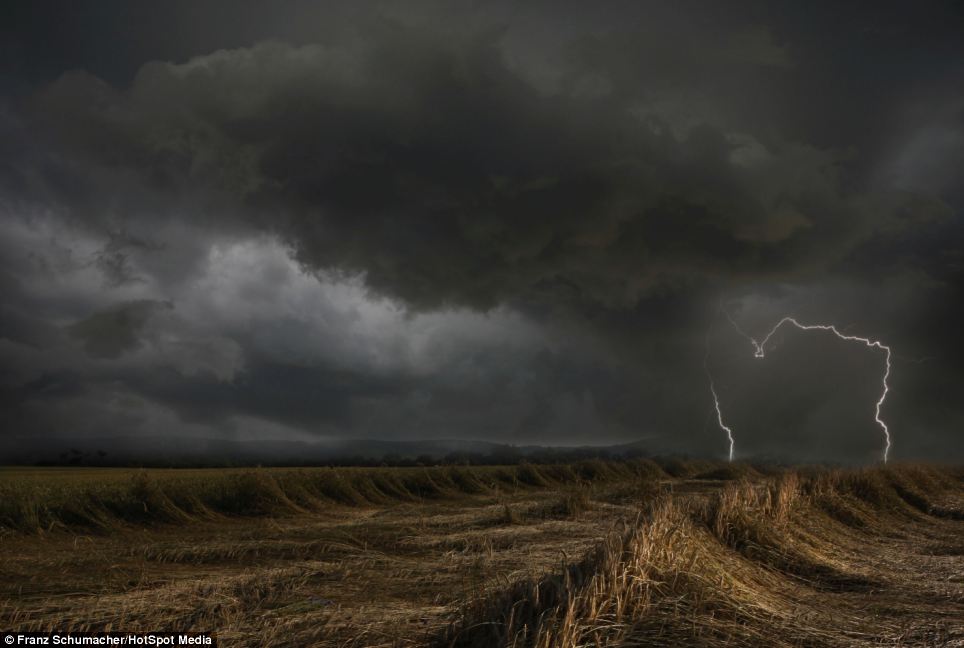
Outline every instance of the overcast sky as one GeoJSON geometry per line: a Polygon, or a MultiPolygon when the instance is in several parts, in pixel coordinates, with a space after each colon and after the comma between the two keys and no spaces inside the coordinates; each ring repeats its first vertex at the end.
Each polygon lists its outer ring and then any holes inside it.
{"type": "Polygon", "coordinates": [[[762,361],[720,313],[721,303],[744,331],[759,338],[785,314],[880,340],[894,349],[891,389],[881,413],[893,433],[892,459],[964,458],[964,11],[960,2],[618,2],[606,3],[111,1],[91,2],[4,2],[0,28],[0,434],[37,438],[158,435],[259,439],[367,438],[412,439],[459,438],[542,444],[616,443],[643,439],[654,448],[725,457],[727,438],[716,424],[703,361],[706,354],[739,457],[767,454],[799,459],[878,460],[884,439],[873,418],[885,361],[882,352],[819,333],[780,330],[762,361]]]}

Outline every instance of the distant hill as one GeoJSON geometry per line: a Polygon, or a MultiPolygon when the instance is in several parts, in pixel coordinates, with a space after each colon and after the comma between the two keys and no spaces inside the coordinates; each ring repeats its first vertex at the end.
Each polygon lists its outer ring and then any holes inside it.
{"type": "Polygon", "coordinates": [[[647,456],[649,451],[642,442],[605,446],[564,447],[533,445],[516,446],[482,441],[450,439],[441,440],[393,441],[376,439],[303,441],[242,441],[204,438],[151,436],[147,437],[108,437],[73,439],[16,437],[0,438],[0,465],[202,466],[281,465],[411,465],[433,463],[514,463],[520,461],[570,460],[594,457],[611,458],[647,456]]]}

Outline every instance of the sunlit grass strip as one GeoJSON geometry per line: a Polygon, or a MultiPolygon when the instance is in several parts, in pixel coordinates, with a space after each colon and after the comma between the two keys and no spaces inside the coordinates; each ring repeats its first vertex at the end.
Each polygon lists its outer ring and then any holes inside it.
{"type": "Polygon", "coordinates": [[[61,529],[81,528],[107,531],[122,524],[183,523],[226,515],[241,516],[287,515],[303,514],[338,506],[367,506],[502,493],[530,489],[544,489],[665,477],[658,465],[648,460],[605,462],[592,460],[573,464],[463,467],[453,466],[407,468],[352,468],[165,470],[94,469],[56,470],[18,470],[0,481],[0,528],[22,532],[45,532],[61,529]]]}

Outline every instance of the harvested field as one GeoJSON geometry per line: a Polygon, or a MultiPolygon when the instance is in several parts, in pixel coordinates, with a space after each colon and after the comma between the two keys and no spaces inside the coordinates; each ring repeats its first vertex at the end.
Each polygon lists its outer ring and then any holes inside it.
{"type": "Polygon", "coordinates": [[[913,466],[847,471],[801,470],[640,460],[548,466],[242,470],[6,469],[0,479],[0,628],[19,630],[216,630],[226,646],[964,646],[964,483],[961,471],[913,466]]]}

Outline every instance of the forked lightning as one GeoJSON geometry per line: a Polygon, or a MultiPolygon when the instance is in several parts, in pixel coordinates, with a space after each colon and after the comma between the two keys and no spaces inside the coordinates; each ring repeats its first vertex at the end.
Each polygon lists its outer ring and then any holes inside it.
{"type": "MultiPolygon", "coordinates": [[[[790,324],[804,331],[818,330],[831,332],[842,340],[862,343],[868,347],[884,351],[886,364],[882,380],[882,393],[876,404],[875,413],[875,420],[884,433],[885,443],[883,454],[884,463],[888,461],[891,444],[891,435],[887,425],[881,416],[881,410],[889,391],[888,381],[891,370],[891,348],[879,341],[864,337],[844,334],[833,325],[803,324],[789,316],[783,318],[774,326],[761,341],[747,334],[721,305],[721,309],[736,332],[751,342],[755,350],[754,357],[761,359],[765,358],[766,346],[771,337],[785,324],[790,324]]],[[[704,367],[708,377],[720,428],[726,431],[730,443],[729,458],[731,462],[733,458],[734,443],[732,430],[723,423],[721,407],[712,375],[705,358],[704,367]]]]}

